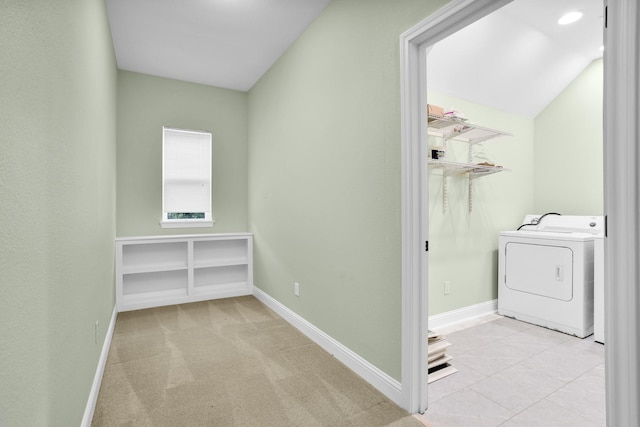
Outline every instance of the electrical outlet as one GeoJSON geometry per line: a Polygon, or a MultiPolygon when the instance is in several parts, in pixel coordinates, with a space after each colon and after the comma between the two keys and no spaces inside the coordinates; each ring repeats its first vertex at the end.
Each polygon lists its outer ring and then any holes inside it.
{"type": "Polygon", "coordinates": [[[444,281],[444,295],[449,295],[451,290],[451,282],[449,281],[444,281]]]}
{"type": "Polygon", "coordinates": [[[298,282],[295,282],[294,285],[294,295],[297,297],[299,297],[300,290],[300,286],[298,282]]]}
{"type": "Polygon", "coordinates": [[[99,322],[100,321],[96,320],[95,325],[95,332],[94,334],[95,344],[98,344],[99,330],[99,322]]]}

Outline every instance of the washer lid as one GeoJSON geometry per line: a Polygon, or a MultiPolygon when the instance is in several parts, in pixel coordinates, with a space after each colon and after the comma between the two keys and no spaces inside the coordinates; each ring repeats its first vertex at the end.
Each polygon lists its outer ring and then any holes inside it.
{"type": "Polygon", "coordinates": [[[589,234],[595,236],[604,236],[604,216],[589,216],[559,215],[547,214],[545,215],[526,215],[521,226],[519,231],[546,232],[567,234],[565,233],[589,234]]]}
{"type": "Polygon", "coordinates": [[[572,232],[559,232],[537,231],[522,230],[516,231],[504,231],[500,232],[500,237],[538,239],[560,241],[590,241],[597,237],[590,233],[572,232]]]}

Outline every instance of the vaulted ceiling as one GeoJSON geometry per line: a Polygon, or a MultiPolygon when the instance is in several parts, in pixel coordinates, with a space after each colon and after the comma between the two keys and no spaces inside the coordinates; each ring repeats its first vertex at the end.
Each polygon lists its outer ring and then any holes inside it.
{"type": "Polygon", "coordinates": [[[434,45],[427,56],[427,76],[428,88],[481,104],[533,118],[540,112],[595,59],[602,56],[603,32],[603,0],[516,0],[506,6],[434,45]],[[568,11],[579,11],[583,13],[582,19],[569,25],[558,25],[557,20],[568,11]]]}
{"type": "MultiPolygon", "coordinates": [[[[243,91],[248,91],[257,81],[329,4],[330,0],[193,0],[187,2],[172,0],[106,0],[117,63],[120,69],[243,91]]],[[[543,108],[594,59],[602,54],[599,49],[602,44],[602,0],[516,0],[501,9],[433,46],[428,57],[428,84],[430,88],[486,105],[533,117],[543,108]],[[583,20],[563,27],[557,25],[557,19],[568,10],[581,10],[584,14],[583,20]]]]}
{"type": "Polygon", "coordinates": [[[191,0],[187,1],[167,0],[105,0],[114,44],[117,63],[120,69],[243,91],[248,91],[253,85],[327,6],[331,0],[191,0]]]}

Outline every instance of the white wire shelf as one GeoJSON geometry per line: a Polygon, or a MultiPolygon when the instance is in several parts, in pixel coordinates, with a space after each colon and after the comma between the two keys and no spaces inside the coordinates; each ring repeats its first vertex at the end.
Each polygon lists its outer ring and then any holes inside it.
{"type": "Polygon", "coordinates": [[[438,169],[442,171],[443,176],[451,176],[464,174],[468,173],[470,178],[476,178],[493,174],[505,171],[512,171],[501,166],[492,166],[467,163],[454,162],[436,159],[428,159],[428,163],[431,169],[438,169]]]}
{"type": "Polygon", "coordinates": [[[472,145],[486,141],[495,138],[503,136],[512,136],[511,133],[484,127],[469,123],[465,119],[453,117],[430,115],[428,115],[427,131],[429,135],[439,137],[445,140],[456,140],[468,143],[472,145]]]}

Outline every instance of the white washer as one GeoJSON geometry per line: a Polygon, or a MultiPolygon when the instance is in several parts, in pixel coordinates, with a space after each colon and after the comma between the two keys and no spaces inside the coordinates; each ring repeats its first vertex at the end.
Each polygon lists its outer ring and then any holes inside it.
{"type": "Polygon", "coordinates": [[[498,303],[498,313],[507,316],[577,336],[583,338],[592,334],[594,327],[594,238],[601,235],[604,229],[603,217],[584,216],[534,215],[527,215],[520,230],[500,232],[499,239],[498,303]]]}

